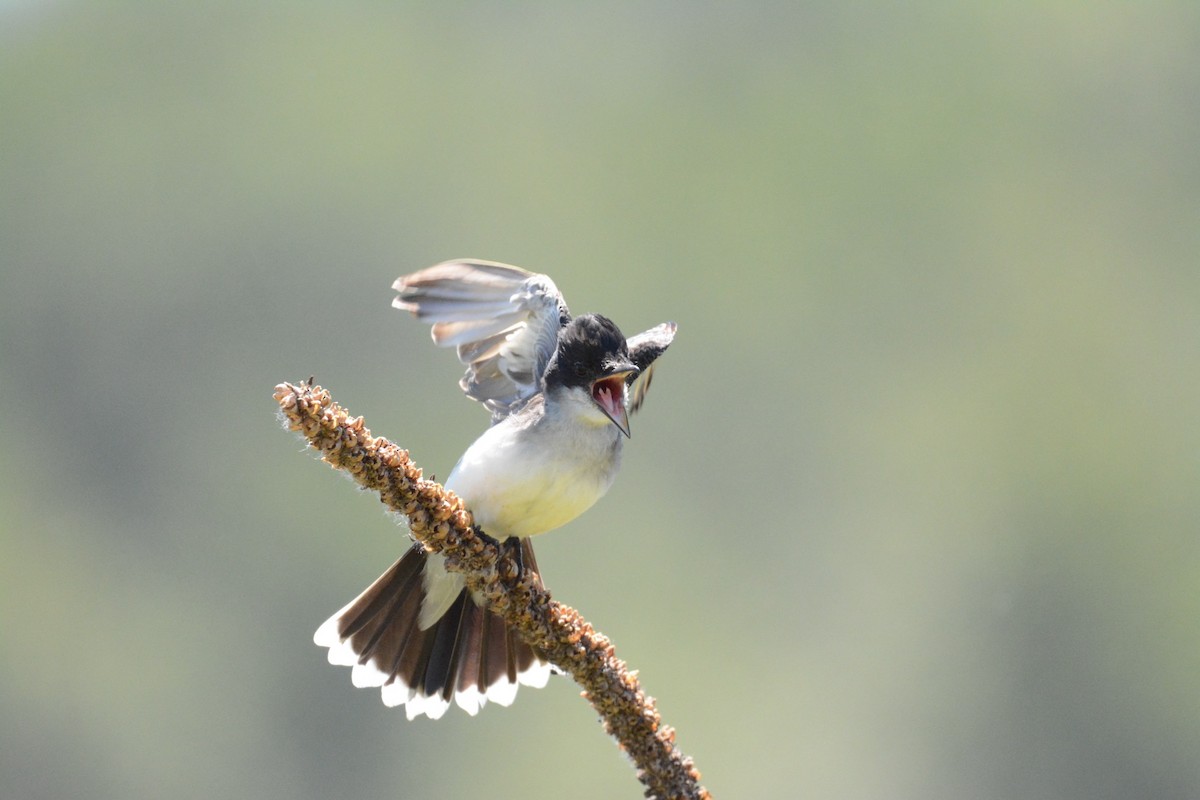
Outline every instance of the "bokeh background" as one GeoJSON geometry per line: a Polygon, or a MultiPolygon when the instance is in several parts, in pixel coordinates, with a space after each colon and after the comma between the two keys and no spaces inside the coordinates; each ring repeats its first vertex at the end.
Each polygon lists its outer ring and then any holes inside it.
{"type": "Polygon", "coordinates": [[[488,257],[551,273],[577,311],[605,311],[630,333],[671,318],[681,329],[639,417],[619,483],[595,509],[538,547],[549,586],[615,640],[719,798],[1198,798],[1200,788],[1200,5],[1193,3],[348,3],[7,2],[0,9],[0,796],[11,798],[638,797],[641,787],[568,680],[521,694],[514,707],[409,723],[311,645],[312,630],[390,564],[407,541],[374,501],[315,460],[275,421],[272,386],[313,375],[376,431],[407,445],[427,470],[444,476],[487,418],[455,388],[460,366],[418,323],[389,308],[394,277],[454,256],[488,257]]]}

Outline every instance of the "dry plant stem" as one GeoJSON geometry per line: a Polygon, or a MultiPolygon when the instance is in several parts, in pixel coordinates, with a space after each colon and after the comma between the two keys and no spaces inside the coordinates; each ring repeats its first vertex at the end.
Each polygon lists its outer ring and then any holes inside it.
{"type": "Polygon", "coordinates": [[[515,561],[474,525],[471,514],[460,499],[434,481],[422,479],[422,471],[412,463],[407,452],[381,437],[373,437],[360,418],[352,418],[319,385],[283,383],[273,392],[289,428],[302,434],[331,466],[348,472],[362,487],[378,492],[384,505],[407,518],[413,535],[429,550],[445,555],[447,568],[463,574],[468,587],[484,596],[489,609],[501,615],[525,642],[544,653],[553,664],[573,677],[600,716],[606,729],[635,764],[638,776],[649,798],[710,798],[691,759],[674,747],[675,730],[663,724],[651,697],[643,692],[636,678],[616,656],[612,644],[575,610],[555,601],[537,581],[520,572],[515,561]]]}

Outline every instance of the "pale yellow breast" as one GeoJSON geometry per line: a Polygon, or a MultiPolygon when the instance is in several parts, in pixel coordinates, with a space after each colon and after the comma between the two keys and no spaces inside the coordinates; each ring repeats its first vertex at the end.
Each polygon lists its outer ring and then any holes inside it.
{"type": "Polygon", "coordinates": [[[619,465],[619,441],[606,430],[598,429],[582,440],[554,439],[554,447],[548,447],[544,437],[532,436],[509,442],[493,427],[468,449],[447,482],[447,486],[462,498],[474,513],[476,522],[491,536],[498,538],[534,536],[557,528],[578,517],[604,495],[612,483],[619,465]]]}

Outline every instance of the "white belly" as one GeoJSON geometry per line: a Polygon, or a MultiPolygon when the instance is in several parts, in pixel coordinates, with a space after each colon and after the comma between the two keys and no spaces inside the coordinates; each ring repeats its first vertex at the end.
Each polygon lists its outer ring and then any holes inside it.
{"type": "Polygon", "coordinates": [[[614,480],[620,461],[621,440],[619,431],[612,425],[586,429],[571,437],[556,436],[553,431],[524,429],[518,437],[514,429],[502,423],[489,429],[466,451],[446,482],[447,487],[460,496],[474,514],[476,523],[493,538],[526,537],[541,534],[561,526],[579,516],[604,495],[614,480]]]}

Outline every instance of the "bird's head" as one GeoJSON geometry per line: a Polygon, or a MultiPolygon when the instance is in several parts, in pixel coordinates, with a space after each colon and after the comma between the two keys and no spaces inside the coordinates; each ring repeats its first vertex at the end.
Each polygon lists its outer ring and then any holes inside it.
{"type": "Polygon", "coordinates": [[[591,406],[603,413],[603,417],[595,416],[595,420],[603,424],[605,417],[627,437],[631,434],[626,406],[626,386],[638,374],[638,369],[630,359],[625,337],[611,320],[599,314],[585,314],[573,319],[560,330],[555,353],[547,367],[544,379],[546,392],[561,388],[574,395],[586,395],[591,400],[591,406]]]}

